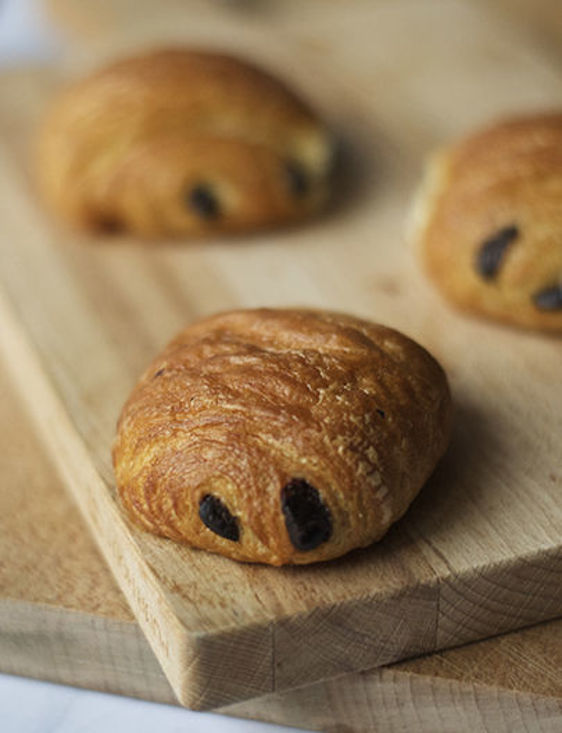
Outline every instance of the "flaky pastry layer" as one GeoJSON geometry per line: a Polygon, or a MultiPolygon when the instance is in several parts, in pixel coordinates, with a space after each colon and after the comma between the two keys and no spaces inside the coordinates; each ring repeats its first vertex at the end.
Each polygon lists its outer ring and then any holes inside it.
{"type": "Polygon", "coordinates": [[[440,366],[421,346],[394,330],[341,314],[317,311],[263,309],[223,313],[192,325],[179,334],[145,372],[123,408],[114,449],[114,466],[122,505],[135,522],[151,532],[241,560],[279,565],[307,563],[331,559],[381,538],[391,524],[402,516],[445,450],[449,435],[451,403],[446,377],[440,366]]]}

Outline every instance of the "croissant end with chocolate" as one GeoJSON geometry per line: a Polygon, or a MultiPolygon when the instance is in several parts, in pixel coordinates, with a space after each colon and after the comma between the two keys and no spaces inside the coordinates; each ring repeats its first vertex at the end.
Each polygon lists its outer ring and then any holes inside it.
{"type": "Polygon", "coordinates": [[[331,136],[310,108],[281,82],[251,64],[226,55],[169,48],[118,62],[71,87],[56,104],[42,130],[39,148],[39,177],[46,199],[67,220],[93,230],[127,230],[141,236],[184,235],[244,231],[281,224],[302,218],[317,210],[326,199],[332,152],[331,136]]]}
{"type": "Polygon", "coordinates": [[[444,294],[455,304],[466,310],[516,325],[543,330],[562,331],[562,113],[512,119],[493,126],[468,138],[434,158],[418,201],[416,226],[421,256],[429,274],[444,294]]]}
{"type": "Polygon", "coordinates": [[[309,563],[334,558],[380,539],[395,520],[402,516],[443,453],[448,442],[451,404],[446,377],[440,366],[422,347],[394,330],[344,315],[318,311],[261,309],[226,313],[203,320],[180,333],[146,371],[122,410],[113,455],[120,502],[133,520],[148,531],[237,559],[277,565],[309,563]]]}

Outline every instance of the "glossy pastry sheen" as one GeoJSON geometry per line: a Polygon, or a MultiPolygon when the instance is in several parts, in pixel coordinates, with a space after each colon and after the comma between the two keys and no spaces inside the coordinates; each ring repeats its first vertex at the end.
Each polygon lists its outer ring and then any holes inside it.
{"type": "Polygon", "coordinates": [[[452,302],[467,310],[521,326],[562,332],[562,114],[550,114],[506,121],[470,137],[435,157],[417,203],[415,224],[422,257],[429,275],[452,302]]]}
{"type": "Polygon", "coordinates": [[[332,151],[331,139],[322,123],[302,100],[278,80],[253,65],[227,55],[170,48],[118,62],[71,86],[55,105],[42,130],[39,147],[39,177],[44,196],[61,215],[76,224],[93,230],[124,229],[141,236],[184,235],[244,231],[298,220],[317,210],[326,198],[332,151]]]}
{"type": "Polygon", "coordinates": [[[424,349],[396,331],[344,315],[317,311],[263,309],[225,313],[194,324],[178,335],[146,371],[122,410],[113,454],[118,489],[122,505],[135,522],[149,531],[240,560],[273,564],[306,563],[333,558],[377,540],[404,513],[445,450],[449,435],[450,396],[444,371],[424,349]]]}

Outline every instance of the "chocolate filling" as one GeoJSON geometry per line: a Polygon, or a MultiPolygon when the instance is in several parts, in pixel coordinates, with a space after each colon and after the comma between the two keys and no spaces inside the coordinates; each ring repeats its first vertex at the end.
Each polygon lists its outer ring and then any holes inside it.
{"type": "Polygon", "coordinates": [[[207,493],[201,500],[199,506],[199,516],[206,527],[216,534],[224,538],[235,542],[239,540],[239,529],[237,519],[230,512],[223,502],[217,497],[207,493]]]}
{"type": "Polygon", "coordinates": [[[296,549],[302,551],[311,551],[331,538],[332,532],[332,522],[330,512],[322,501],[318,490],[303,479],[295,478],[285,485],[281,492],[281,504],[287,530],[291,542],[296,549]]]}
{"type": "Polygon", "coordinates": [[[478,252],[476,260],[476,269],[483,278],[487,280],[492,280],[497,276],[505,253],[510,244],[519,236],[519,231],[517,227],[513,225],[505,227],[486,240],[481,246],[478,252]]]}
{"type": "Polygon", "coordinates": [[[189,205],[202,219],[209,220],[214,220],[219,216],[220,212],[219,204],[216,196],[209,186],[203,184],[199,184],[189,191],[187,195],[187,201],[189,205]]]}
{"type": "Polygon", "coordinates": [[[532,295],[532,298],[535,305],[539,310],[548,311],[553,311],[562,310],[562,283],[544,289],[532,295]]]}
{"type": "Polygon", "coordinates": [[[290,160],[285,163],[285,169],[289,190],[295,198],[302,198],[308,193],[309,187],[309,181],[305,170],[302,165],[292,160],[290,160]]]}

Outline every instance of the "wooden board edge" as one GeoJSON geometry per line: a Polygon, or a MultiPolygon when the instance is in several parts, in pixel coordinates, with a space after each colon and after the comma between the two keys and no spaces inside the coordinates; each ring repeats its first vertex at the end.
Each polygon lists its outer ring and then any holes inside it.
{"type": "MultiPolygon", "coordinates": [[[[477,613],[484,601],[498,607],[495,591],[517,593],[520,578],[509,579],[510,565],[497,564],[444,581],[438,577],[389,597],[373,608],[372,597],[289,617],[273,624],[264,623],[206,634],[193,634],[183,626],[171,603],[139,553],[122,552],[119,545],[133,544],[125,524],[116,517],[109,528],[109,518],[118,511],[69,417],[8,301],[0,292],[0,325],[9,368],[25,403],[66,486],[70,489],[101,551],[123,591],[182,705],[196,709],[213,709],[234,702],[292,688],[347,672],[363,671],[421,654],[479,639],[562,614],[562,597],[555,593],[545,604],[544,587],[532,580],[539,593],[533,594],[531,610],[541,618],[528,616],[529,604],[517,606],[522,611],[498,616],[491,625],[487,614],[477,623],[460,622],[454,614],[459,598],[469,599],[471,613],[477,613]],[[333,644],[334,632],[344,640],[351,630],[365,628],[365,653],[351,665],[344,654],[345,644],[333,644]],[[303,643],[321,652],[311,655],[307,665],[301,665],[303,643]],[[74,490],[78,482],[91,488],[89,492],[74,490]],[[408,619],[402,618],[405,596],[407,600],[408,619]],[[236,657],[242,652],[245,656],[243,666],[236,657]],[[462,634],[454,631],[461,624],[462,634]]],[[[525,579],[533,578],[542,558],[538,557],[538,565],[524,564],[525,579]]],[[[550,582],[562,572],[557,566],[548,576],[550,582]]]]}
{"type": "MultiPolygon", "coordinates": [[[[405,670],[382,668],[368,673],[349,675],[223,707],[214,711],[224,715],[325,731],[354,732],[389,728],[389,721],[421,732],[444,733],[453,730],[493,730],[500,733],[521,729],[554,732],[562,719],[562,699],[529,692],[420,674],[405,670]]],[[[166,704],[179,704],[140,627],[134,621],[124,621],[41,604],[7,600],[0,603],[0,672],[166,704]]]]}
{"type": "Polygon", "coordinates": [[[177,700],[163,672],[137,623],[43,604],[4,599],[0,604],[0,669],[2,673],[28,677],[61,684],[169,704],[177,704],[177,700]]]}
{"type": "Polygon", "coordinates": [[[284,725],[303,726],[328,733],[366,733],[370,731],[415,731],[419,733],[477,733],[491,731],[495,733],[513,733],[517,731],[531,731],[538,733],[558,733],[562,720],[562,699],[493,687],[477,683],[469,683],[383,668],[367,674],[356,674],[323,682],[221,709],[217,712],[240,717],[249,717],[284,725]]]}
{"type": "Polygon", "coordinates": [[[472,568],[468,572],[443,577],[440,582],[439,605],[436,638],[436,649],[445,649],[501,634],[562,616],[562,544],[553,547],[536,550],[520,557],[517,563],[507,560],[472,568]]]}
{"type": "MultiPolygon", "coordinates": [[[[120,544],[132,545],[125,522],[114,520],[110,529],[107,518],[118,511],[111,499],[64,407],[41,366],[40,360],[22,328],[8,300],[0,290],[0,328],[4,337],[0,344],[16,386],[20,388],[23,404],[28,411],[65,486],[69,490],[89,528],[98,547],[115,577],[166,674],[181,704],[194,709],[205,709],[273,691],[270,675],[258,682],[254,673],[249,673],[248,688],[244,689],[245,680],[243,675],[221,669],[217,682],[227,687],[219,688],[201,674],[218,669],[214,647],[209,652],[205,636],[191,632],[184,627],[168,599],[139,553],[121,551],[120,544]],[[149,603],[145,592],[147,587],[151,590],[149,603]],[[83,490],[74,490],[79,481],[83,490]]],[[[269,624],[249,628],[247,632],[255,637],[248,646],[257,656],[253,661],[253,667],[271,669],[272,646],[269,624]],[[257,635],[262,643],[254,643],[257,635]]]]}

